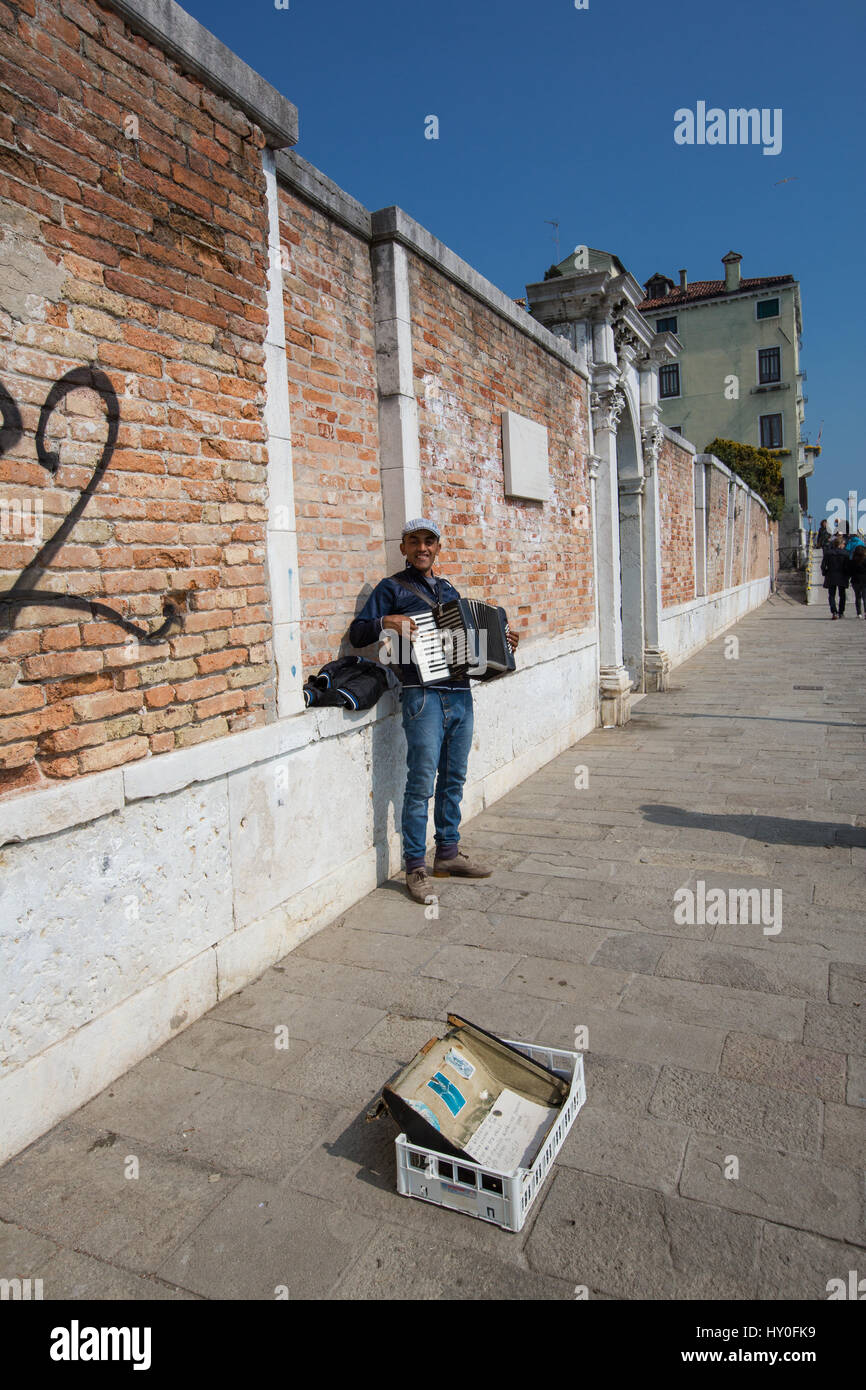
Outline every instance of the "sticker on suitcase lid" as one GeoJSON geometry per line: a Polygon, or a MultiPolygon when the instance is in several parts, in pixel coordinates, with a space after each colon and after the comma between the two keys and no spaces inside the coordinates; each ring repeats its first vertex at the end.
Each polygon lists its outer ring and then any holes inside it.
{"type": "Polygon", "coordinates": [[[438,1131],[441,1131],[441,1124],[439,1119],[430,1107],[423,1102],[415,1100],[408,1100],[408,1104],[438,1131]]]}
{"type": "Polygon", "coordinates": [[[459,1052],[452,1046],[448,1051],[445,1056],[443,1065],[450,1065],[463,1079],[468,1080],[474,1075],[475,1067],[459,1052]]]}
{"type": "Polygon", "coordinates": [[[466,1098],[453,1082],[444,1076],[442,1072],[437,1071],[427,1084],[442,1100],[452,1115],[456,1117],[466,1104],[466,1098]]]}

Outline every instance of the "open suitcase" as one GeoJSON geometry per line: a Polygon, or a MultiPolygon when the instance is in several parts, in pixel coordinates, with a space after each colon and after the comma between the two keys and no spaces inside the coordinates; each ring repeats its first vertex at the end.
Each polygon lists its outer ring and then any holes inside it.
{"type": "Polygon", "coordinates": [[[376,1115],[385,1107],[402,1130],[396,1141],[398,1192],[477,1216],[513,1231],[519,1231],[585,1098],[583,1059],[579,1053],[500,1038],[458,1016],[448,1014],[448,1032],[429,1041],[395,1079],[384,1088],[376,1115]]]}

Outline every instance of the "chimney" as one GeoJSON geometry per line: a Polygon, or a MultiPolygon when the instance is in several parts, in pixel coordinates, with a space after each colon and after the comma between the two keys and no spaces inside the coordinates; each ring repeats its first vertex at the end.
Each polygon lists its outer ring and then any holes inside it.
{"type": "Polygon", "coordinates": [[[687,272],[685,268],[679,270],[680,284],[680,289],[684,292],[687,288],[687,272]]]}
{"type": "Polygon", "coordinates": [[[738,290],[740,286],[740,265],[742,258],[741,254],[731,251],[721,259],[725,267],[725,291],[730,292],[738,290]]]}

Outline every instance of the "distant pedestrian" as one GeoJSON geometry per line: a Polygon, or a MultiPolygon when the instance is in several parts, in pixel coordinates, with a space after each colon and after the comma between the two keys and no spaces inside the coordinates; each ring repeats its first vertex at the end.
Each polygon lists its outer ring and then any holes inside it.
{"type": "Polygon", "coordinates": [[[817,535],[816,544],[817,548],[822,549],[828,543],[830,538],[828,525],[826,519],[822,519],[819,528],[817,535]]]}
{"type": "Polygon", "coordinates": [[[833,621],[844,616],[846,592],[851,572],[851,561],[844,548],[845,544],[843,535],[836,535],[825,551],[820,570],[824,576],[824,586],[828,591],[829,604],[833,621]]]}
{"type": "Polygon", "coordinates": [[[855,548],[849,557],[851,580],[854,596],[857,616],[866,616],[866,546],[861,544],[855,548]]]}

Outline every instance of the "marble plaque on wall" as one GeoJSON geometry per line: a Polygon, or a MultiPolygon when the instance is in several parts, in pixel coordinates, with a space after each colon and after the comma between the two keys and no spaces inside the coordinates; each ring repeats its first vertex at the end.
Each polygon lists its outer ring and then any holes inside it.
{"type": "Polygon", "coordinates": [[[548,431],[546,426],[510,411],[504,411],[502,417],[503,452],[506,495],[544,501],[549,497],[548,431]]]}

